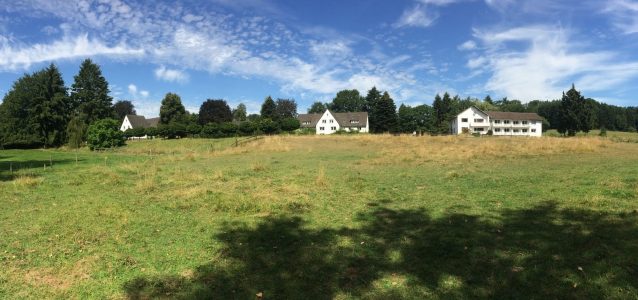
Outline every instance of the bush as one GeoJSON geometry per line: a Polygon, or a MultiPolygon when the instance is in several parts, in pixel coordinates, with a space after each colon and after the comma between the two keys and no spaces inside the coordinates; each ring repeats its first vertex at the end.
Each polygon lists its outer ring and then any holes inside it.
{"type": "Polygon", "coordinates": [[[487,132],[488,137],[489,136],[492,136],[493,134],[492,128],[491,130],[490,128],[487,132]]]}
{"type": "Polygon", "coordinates": [[[266,134],[274,134],[278,132],[279,128],[278,124],[270,119],[266,118],[268,119],[262,119],[259,123],[259,129],[266,134]]]}
{"type": "Polygon", "coordinates": [[[186,127],[186,130],[188,134],[188,135],[193,136],[199,135],[201,132],[203,127],[197,124],[191,124],[186,127]]]}
{"type": "Polygon", "coordinates": [[[227,122],[223,123],[219,126],[221,134],[225,137],[232,137],[236,135],[238,130],[238,126],[230,122],[227,122]]]}
{"type": "Polygon", "coordinates": [[[185,125],[184,124],[176,123],[172,123],[168,124],[162,124],[158,126],[157,131],[157,135],[158,135],[166,139],[169,139],[182,138],[187,136],[187,129],[185,125]]]}
{"type": "Polygon", "coordinates": [[[314,128],[300,128],[294,131],[294,133],[298,135],[315,135],[316,133],[316,129],[314,128]]]}
{"type": "Polygon", "coordinates": [[[214,123],[210,123],[203,126],[200,135],[201,137],[210,138],[216,138],[221,136],[220,128],[219,128],[218,124],[214,123]]]}
{"type": "Polygon", "coordinates": [[[239,131],[240,135],[247,136],[255,134],[255,133],[258,129],[258,127],[256,123],[251,121],[241,122],[238,128],[238,133],[239,131]]]}
{"type": "Polygon", "coordinates": [[[301,125],[298,119],[294,118],[285,118],[279,122],[280,127],[282,131],[290,132],[300,128],[301,125]]]}
{"type": "Polygon", "coordinates": [[[146,128],[146,135],[150,138],[154,137],[158,135],[158,131],[156,127],[148,127],[150,128],[146,128]]]}
{"type": "Polygon", "coordinates": [[[607,135],[607,131],[605,127],[602,127],[600,130],[599,136],[604,137],[608,136],[607,135]]]}
{"type": "Polygon", "coordinates": [[[87,133],[87,144],[91,150],[117,147],[125,145],[125,138],[123,133],[119,129],[119,122],[112,119],[102,119],[104,120],[99,120],[89,126],[87,133]]]}

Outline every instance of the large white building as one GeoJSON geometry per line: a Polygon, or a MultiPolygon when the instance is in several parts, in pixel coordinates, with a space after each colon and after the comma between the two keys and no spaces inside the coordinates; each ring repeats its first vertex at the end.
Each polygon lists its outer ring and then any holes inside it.
{"type": "Polygon", "coordinates": [[[542,136],[542,117],[535,113],[498,112],[494,111],[483,111],[473,106],[459,114],[456,118],[451,121],[451,130],[452,134],[474,133],[487,134],[490,130],[494,136],[533,136],[538,137],[542,136]]]}
{"type": "Polygon", "coordinates": [[[327,109],[323,114],[302,114],[298,115],[298,119],[301,125],[301,128],[314,128],[317,135],[332,134],[340,130],[347,131],[357,131],[363,133],[369,132],[368,112],[334,113],[327,109]]]}

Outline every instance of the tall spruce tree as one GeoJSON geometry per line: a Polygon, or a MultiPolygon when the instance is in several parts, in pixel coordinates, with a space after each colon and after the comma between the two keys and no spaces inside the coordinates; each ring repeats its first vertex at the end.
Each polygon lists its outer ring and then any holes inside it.
{"type": "Polygon", "coordinates": [[[449,132],[448,118],[450,117],[451,109],[451,99],[448,93],[445,93],[442,99],[439,94],[437,94],[433,103],[433,107],[435,115],[435,132],[441,134],[445,134],[449,132]]]}
{"type": "Polygon", "coordinates": [[[394,101],[390,96],[386,90],[381,97],[375,104],[373,111],[375,112],[375,123],[373,127],[371,122],[372,131],[376,133],[391,132],[396,132],[398,129],[398,123],[396,107],[394,101]]]}
{"type": "Polygon", "coordinates": [[[90,124],[97,120],[109,118],[113,117],[112,99],[109,95],[110,91],[106,80],[103,76],[99,66],[90,59],[86,59],[81,64],[79,72],[74,78],[74,82],[71,88],[71,98],[78,114],[86,117],[85,123],[90,124]]]}
{"type": "Polygon", "coordinates": [[[584,97],[576,90],[574,84],[572,87],[567,93],[563,93],[562,99],[560,105],[560,113],[561,119],[559,123],[558,131],[569,136],[574,136],[579,131],[583,131],[588,132],[594,125],[593,108],[591,104],[588,104],[584,97]]]}
{"type": "Polygon", "coordinates": [[[264,101],[262,105],[260,113],[262,118],[267,119],[275,120],[277,118],[277,114],[276,109],[277,107],[275,102],[269,95],[264,101]]]}
{"type": "Polygon", "coordinates": [[[65,129],[69,118],[70,108],[66,87],[59,71],[55,65],[52,64],[47,68],[29,75],[25,75],[17,80],[4,98],[3,102],[0,106],[0,139],[3,147],[12,148],[30,148],[44,146],[59,146],[65,142],[65,129]]]}
{"type": "Polygon", "coordinates": [[[185,108],[181,101],[180,96],[174,93],[167,93],[161,103],[160,112],[160,124],[180,123],[184,121],[187,116],[185,108]]]}
{"type": "Polygon", "coordinates": [[[378,114],[376,110],[377,104],[380,100],[382,95],[379,90],[375,86],[369,90],[365,99],[365,105],[364,110],[368,112],[369,117],[369,121],[370,131],[374,132],[379,123],[379,118],[378,114]]]}

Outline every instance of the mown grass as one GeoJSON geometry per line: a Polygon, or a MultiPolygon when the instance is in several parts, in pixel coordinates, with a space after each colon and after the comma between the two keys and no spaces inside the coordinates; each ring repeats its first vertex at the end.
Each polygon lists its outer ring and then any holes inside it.
{"type": "Polygon", "coordinates": [[[234,140],[135,141],[119,151],[102,153],[63,151],[0,151],[0,263],[0,298],[192,298],[251,299],[261,292],[264,299],[443,298],[638,298],[638,144],[595,137],[537,138],[400,137],[363,135],[359,136],[271,137],[233,148],[234,140]]]}

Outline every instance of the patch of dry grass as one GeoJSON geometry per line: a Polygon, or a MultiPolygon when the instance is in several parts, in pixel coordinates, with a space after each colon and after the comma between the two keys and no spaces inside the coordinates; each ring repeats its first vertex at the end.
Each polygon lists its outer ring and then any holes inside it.
{"type": "Polygon", "coordinates": [[[32,175],[18,175],[17,177],[13,179],[13,184],[18,187],[34,187],[40,185],[44,180],[43,178],[32,175]]]}

